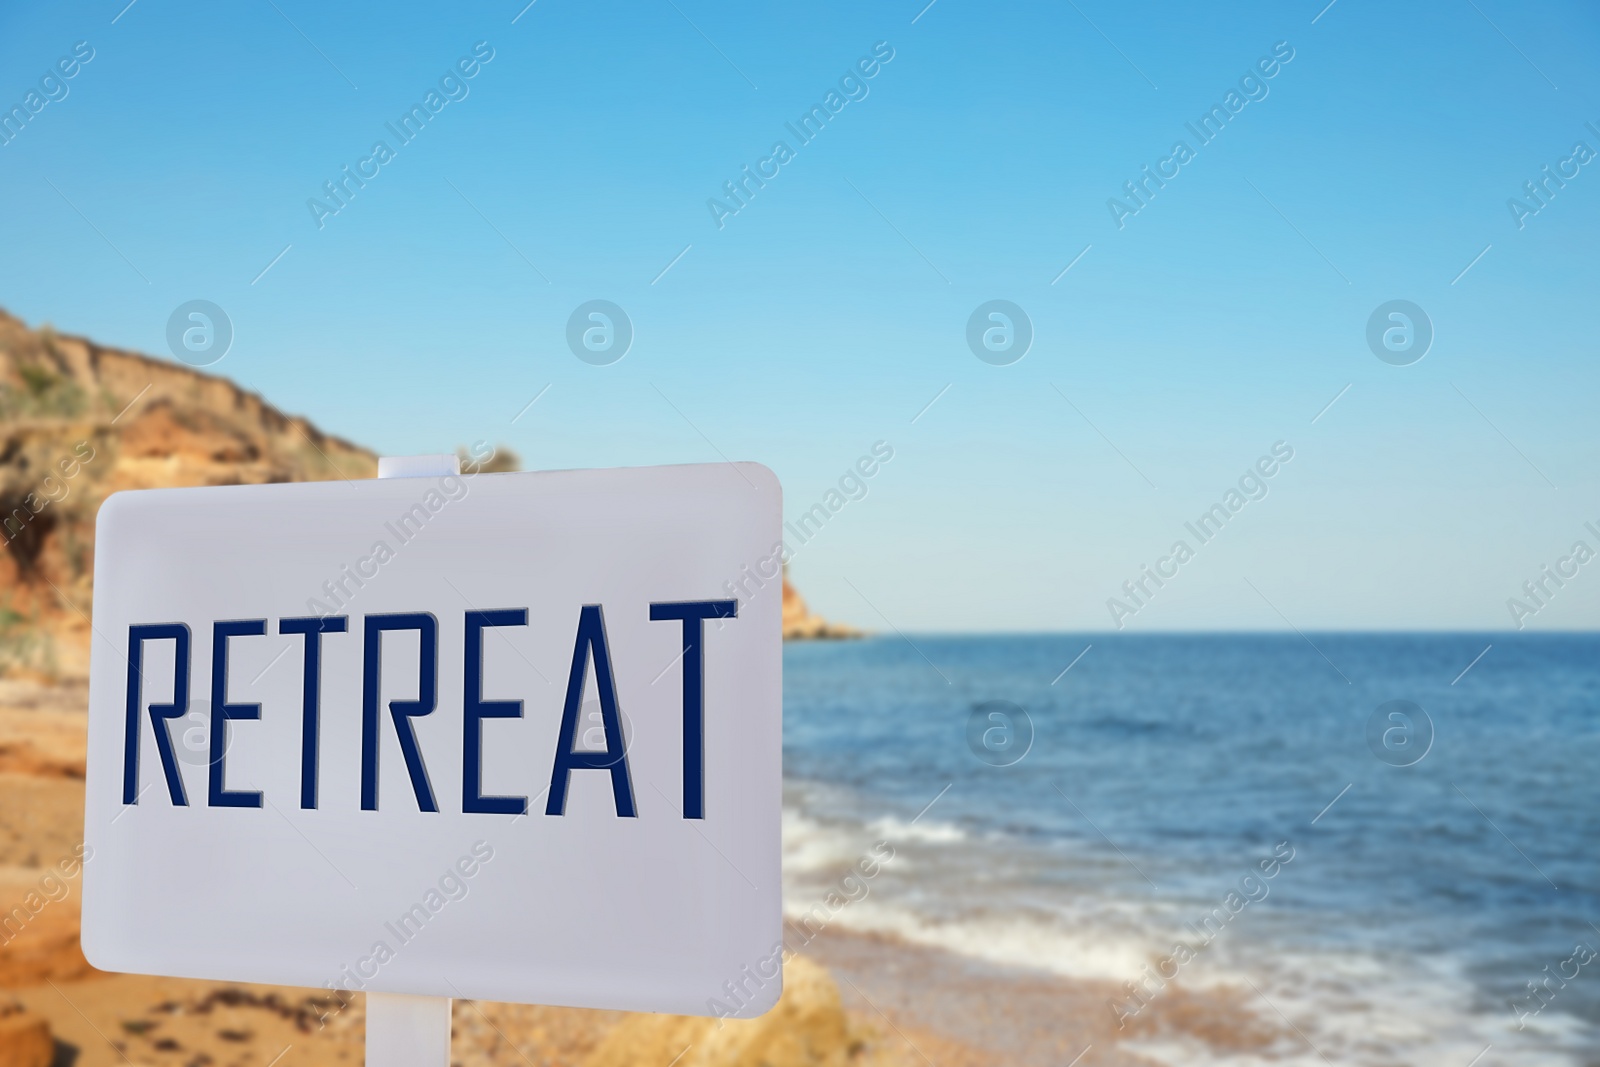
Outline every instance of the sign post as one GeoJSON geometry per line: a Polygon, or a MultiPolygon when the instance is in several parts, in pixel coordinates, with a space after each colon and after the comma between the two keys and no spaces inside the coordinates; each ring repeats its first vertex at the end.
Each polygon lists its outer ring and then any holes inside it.
{"type": "MultiPolygon", "coordinates": [[[[366,1064],[380,1067],[449,1067],[452,1024],[452,998],[388,993],[374,991],[367,993],[365,1042],[366,1064]]],[[[408,457],[379,457],[377,478],[460,476],[460,459],[452,454],[408,457]]]]}
{"type": "Polygon", "coordinates": [[[448,1061],[451,997],[740,1018],[764,1013],[781,993],[781,489],[769,470],[752,463],[500,474],[465,472],[452,456],[382,459],[378,480],[136,491],[108,497],[98,517],[84,838],[97,858],[84,874],[84,954],[101,970],[315,987],[368,997],[368,1062],[386,1067],[435,1067],[448,1061]],[[185,760],[173,742],[174,720],[198,720],[209,731],[206,761],[185,760]]]}
{"type": "Polygon", "coordinates": [[[367,993],[366,1010],[366,1063],[375,1067],[441,1067],[450,1063],[451,1015],[452,998],[374,992],[367,993]]]}

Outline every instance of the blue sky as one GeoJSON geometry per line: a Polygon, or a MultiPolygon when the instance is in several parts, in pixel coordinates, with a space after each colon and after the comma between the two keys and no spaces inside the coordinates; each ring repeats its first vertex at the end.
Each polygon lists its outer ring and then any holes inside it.
{"type": "MultiPolygon", "coordinates": [[[[1519,229],[1506,202],[1583,142],[1600,152],[1596,12],[1575,2],[1528,12],[1504,0],[1388,5],[1349,0],[1160,9],[1093,3],[741,5],[686,1],[385,6],[379,14],[280,0],[221,6],[120,0],[11,9],[0,16],[0,102],[9,110],[80,40],[95,54],[0,152],[0,190],[12,208],[0,254],[0,305],[31,322],[164,356],[171,311],[197,297],[224,307],[237,334],[220,372],[332,431],[387,453],[437,451],[483,437],[512,445],[530,468],[759,459],[782,477],[791,517],[813,504],[878,440],[895,456],[794,558],[792,575],[823,614],[880,630],[1066,630],[1111,626],[1108,603],[1279,440],[1295,458],[1125,624],[1129,630],[1508,627],[1507,599],[1600,523],[1594,320],[1600,161],[1585,165],[1519,229]],[[1402,368],[1378,360],[1364,340],[1368,315],[1394,298],[1422,306],[1436,333],[1426,358],[1402,368]],[[620,363],[590,366],[567,349],[567,317],[592,298],[624,307],[637,336],[620,363]],[[991,298],[1022,306],[1036,334],[1025,359],[993,367],[967,349],[967,317],[991,298]],[[786,130],[881,41],[894,54],[809,145],[786,130]],[[494,55],[408,145],[386,130],[481,41],[494,55]],[[1209,145],[1187,130],[1282,41],[1294,54],[1209,145]],[[795,156],[719,230],[706,203],[782,138],[795,156]],[[382,138],[396,155],[320,229],[306,203],[382,138]],[[1106,203],[1182,138],[1196,155],[1120,229],[1106,203]]],[[[1600,562],[1547,598],[1529,628],[1592,627],[1600,599],[1600,562]]]]}

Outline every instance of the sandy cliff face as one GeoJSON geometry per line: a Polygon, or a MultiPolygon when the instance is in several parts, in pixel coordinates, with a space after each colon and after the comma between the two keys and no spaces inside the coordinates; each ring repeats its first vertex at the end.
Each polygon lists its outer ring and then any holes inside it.
{"type": "Polygon", "coordinates": [[[95,513],[105,495],[123,489],[373,477],[377,459],[372,452],[324,433],[303,418],[289,416],[223,378],[43,329],[34,330],[0,311],[0,524],[5,550],[0,556],[0,669],[76,675],[85,669],[92,599],[92,552],[95,513]]]}
{"type": "Polygon", "coordinates": [[[785,576],[783,582],[782,613],[783,636],[785,640],[802,639],[848,639],[864,636],[861,631],[846,625],[830,623],[811,613],[804,599],[793,587],[785,576]]]}
{"type": "MultiPolygon", "coordinates": [[[[44,328],[34,330],[0,310],[0,531],[5,551],[0,553],[0,671],[73,676],[86,672],[92,601],[92,557],[95,514],[106,495],[124,489],[370,478],[376,475],[375,453],[322,431],[303,418],[287,415],[226,379],[44,328]]],[[[783,594],[784,638],[857,637],[856,631],[818,619],[785,579],[783,594]]],[[[502,452],[501,462],[484,469],[516,469],[502,452]]]]}

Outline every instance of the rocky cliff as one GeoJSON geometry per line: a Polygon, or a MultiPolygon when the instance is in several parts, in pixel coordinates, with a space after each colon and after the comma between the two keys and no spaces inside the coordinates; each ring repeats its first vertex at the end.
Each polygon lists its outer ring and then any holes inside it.
{"type": "MultiPolygon", "coordinates": [[[[35,330],[0,310],[0,523],[5,551],[0,554],[0,671],[73,676],[86,672],[92,601],[92,557],[95,514],[105,496],[122,489],[368,478],[376,475],[375,453],[322,431],[303,418],[286,414],[225,378],[42,328],[35,330]]],[[[855,632],[817,619],[785,580],[783,595],[784,636],[798,638],[853,636],[855,632]]],[[[514,457],[502,448],[489,470],[517,469],[514,457]]]]}
{"type": "Polygon", "coordinates": [[[783,635],[785,640],[824,639],[851,639],[864,636],[863,632],[847,625],[830,623],[811,613],[804,599],[789,582],[786,574],[783,583],[782,612],[783,635]]]}
{"type": "Polygon", "coordinates": [[[303,418],[289,416],[224,378],[44,329],[34,330],[0,311],[0,523],[6,551],[0,555],[0,669],[79,674],[85,667],[92,601],[93,521],[100,501],[120,489],[372,477],[377,461],[372,452],[322,432],[303,418]]]}

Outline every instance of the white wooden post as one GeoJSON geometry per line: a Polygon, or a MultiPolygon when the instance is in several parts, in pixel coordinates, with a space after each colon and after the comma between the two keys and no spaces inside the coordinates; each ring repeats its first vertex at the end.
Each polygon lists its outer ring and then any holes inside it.
{"type": "MultiPolygon", "coordinates": [[[[366,1067],[448,1067],[450,1062],[451,998],[370,992],[366,996],[366,1067]]],[[[383,458],[379,459],[378,478],[437,477],[460,474],[459,458],[452,454],[383,458]]]]}

